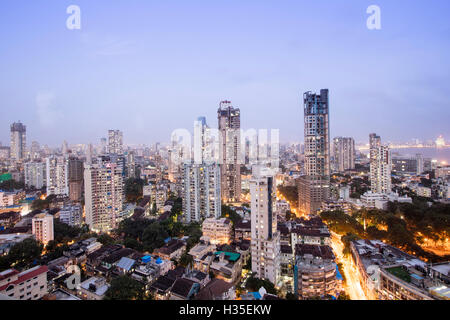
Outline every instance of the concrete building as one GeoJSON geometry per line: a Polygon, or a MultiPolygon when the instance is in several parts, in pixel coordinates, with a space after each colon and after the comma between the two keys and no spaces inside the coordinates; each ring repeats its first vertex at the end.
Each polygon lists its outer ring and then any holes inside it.
{"type": "Polygon", "coordinates": [[[16,161],[23,160],[26,155],[26,126],[19,122],[11,124],[11,134],[10,155],[11,159],[16,161]]]}
{"type": "Polygon", "coordinates": [[[113,154],[122,155],[124,151],[123,148],[123,133],[119,130],[109,130],[108,133],[108,152],[109,154],[113,154]]]}
{"type": "Polygon", "coordinates": [[[40,189],[46,186],[46,164],[41,162],[29,162],[24,164],[24,169],[25,185],[30,188],[33,187],[36,189],[40,189]]]}
{"type": "Polygon", "coordinates": [[[204,220],[202,226],[203,238],[213,244],[229,244],[232,239],[232,225],[230,220],[226,218],[214,219],[216,218],[209,218],[204,220]]]}
{"type": "Polygon", "coordinates": [[[330,195],[330,148],[329,125],[329,106],[328,89],[322,89],[319,94],[308,92],[304,93],[303,99],[304,103],[304,125],[305,149],[304,153],[305,161],[305,175],[301,177],[298,182],[299,202],[300,211],[309,214],[317,212],[323,202],[329,199],[330,195]]]}
{"type": "Polygon", "coordinates": [[[235,203],[240,201],[241,197],[241,176],[240,172],[241,158],[240,117],[240,109],[232,106],[230,101],[221,101],[218,111],[218,127],[221,138],[220,147],[219,145],[221,158],[220,159],[221,189],[221,197],[223,202],[228,203],[235,203]]]}
{"type": "Polygon", "coordinates": [[[353,138],[347,137],[336,137],[333,141],[334,172],[343,172],[347,170],[351,170],[355,169],[355,143],[353,138]]]}
{"type": "Polygon", "coordinates": [[[52,195],[62,195],[67,196],[69,195],[68,172],[68,162],[66,158],[57,156],[51,156],[46,159],[46,176],[47,192],[47,196],[52,195]]]}
{"type": "Polygon", "coordinates": [[[47,266],[37,266],[22,272],[20,272],[14,269],[10,269],[0,272],[0,293],[13,299],[20,300],[39,300],[48,293],[47,284],[47,273],[48,269],[47,266]]]}
{"type": "Polygon", "coordinates": [[[276,206],[275,202],[276,196],[274,177],[270,172],[264,172],[262,169],[255,167],[252,180],[250,182],[251,206],[251,246],[252,272],[256,273],[257,277],[263,279],[267,279],[276,285],[279,277],[280,263],[279,259],[280,245],[280,236],[277,230],[277,215],[275,210],[276,206]]]}
{"type": "Polygon", "coordinates": [[[371,191],[374,193],[379,193],[388,194],[392,191],[391,184],[391,172],[392,162],[390,150],[388,146],[381,144],[381,138],[375,134],[370,134],[370,175],[371,191]]]}
{"type": "Polygon", "coordinates": [[[199,164],[185,163],[182,172],[182,187],[183,209],[185,222],[195,221],[199,222],[206,218],[219,218],[221,215],[220,182],[220,172],[219,167],[216,163],[206,164],[199,164]]]}
{"type": "Polygon", "coordinates": [[[124,201],[124,190],[122,168],[115,163],[109,162],[104,162],[97,164],[85,164],[84,176],[85,198],[85,208],[86,222],[92,230],[99,232],[107,232],[115,229],[118,225],[118,220],[119,214],[123,211],[124,201]]]}
{"type": "Polygon", "coordinates": [[[59,217],[60,221],[71,226],[80,226],[82,223],[82,209],[81,205],[73,205],[71,206],[66,206],[62,208],[59,212],[59,217]]]}
{"type": "Polygon", "coordinates": [[[76,202],[80,201],[82,197],[83,187],[84,170],[83,161],[75,157],[71,157],[68,161],[68,169],[69,191],[69,196],[70,200],[76,202]]]}
{"type": "Polygon", "coordinates": [[[300,299],[304,299],[318,297],[332,296],[337,297],[342,289],[342,281],[338,279],[337,266],[334,260],[335,258],[331,248],[328,246],[323,246],[302,244],[298,244],[295,249],[296,251],[296,263],[294,269],[294,290],[300,299]]]}
{"type": "Polygon", "coordinates": [[[47,246],[48,242],[54,240],[54,233],[53,216],[48,214],[43,213],[35,215],[32,219],[32,232],[36,239],[38,241],[47,246]]]}

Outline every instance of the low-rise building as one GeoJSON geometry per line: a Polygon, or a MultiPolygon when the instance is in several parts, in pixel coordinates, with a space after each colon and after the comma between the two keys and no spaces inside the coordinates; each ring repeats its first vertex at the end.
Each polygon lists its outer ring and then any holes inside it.
{"type": "Polygon", "coordinates": [[[231,220],[224,218],[217,219],[213,218],[208,218],[203,221],[202,227],[203,237],[209,240],[210,243],[215,244],[219,244],[230,243],[232,239],[232,227],[231,220]]]}
{"type": "Polygon", "coordinates": [[[14,269],[10,269],[0,272],[0,293],[12,298],[20,300],[38,300],[48,293],[47,286],[47,273],[48,269],[47,266],[36,266],[36,267],[20,272],[14,269]]]}

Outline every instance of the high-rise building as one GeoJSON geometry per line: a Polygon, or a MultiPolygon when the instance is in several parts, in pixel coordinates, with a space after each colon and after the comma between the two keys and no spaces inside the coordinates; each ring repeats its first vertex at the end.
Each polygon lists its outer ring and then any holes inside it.
{"type": "Polygon", "coordinates": [[[47,195],[62,195],[69,196],[68,171],[68,161],[64,157],[56,156],[51,156],[46,159],[46,177],[47,195]]]}
{"type": "Polygon", "coordinates": [[[216,151],[214,138],[211,133],[211,130],[207,124],[205,117],[199,117],[194,123],[194,160],[197,164],[211,161],[216,162],[218,154],[215,153],[216,151]]]}
{"type": "Polygon", "coordinates": [[[24,164],[24,169],[25,185],[28,187],[34,187],[35,189],[39,189],[43,188],[46,184],[46,163],[40,162],[29,162],[24,164]]]}
{"type": "Polygon", "coordinates": [[[218,165],[214,163],[202,164],[184,163],[182,171],[182,187],[183,209],[185,216],[185,221],[190,222],[195,221],[199,222],[206,218],[219,218],[221,215],[220,182],[220,170],[218,165]]]}
{"type": "Polygon", "coordinates": [[[42,214],[38,214],[33,217],[32,222],[32,232],[36,239],[46,245],[49,243],[47,242],[54,240],[54,235],[53,216],[49,214],[43,213],[42,214]]]}
{"type": "Polygon", "coordinates": [[[250,182],[251,208],[251,246],[252,272],[256,273],[257,277],[261,279],[267,279],[276,285],[279,278],[280,268],[280,262],[279,258],[280,252],[280,236],[277,230],[276,199],[275,179],[273,173],[268,169],[263,169],[254,165],[252,178],[250,182]]]}
{"type": "Polygon", "coordinates": [[[371,190],[373,193],[384,194],[388,194],[392,192],[391,185],[391,177],[392,161],[389,146],[381,144],[381,138],[375,134],[370,134],[369,138],[370,152],[370,176],[371,190]]]}
{"type": "Polygon", "coordinates": [[[328,89],[322,89],[319,94],[308,92],[304,93],[303,97],[304,107],[304,136],[305,142],[304,149],[305,175],[299,178],[298,182],[299,200],[300,211],[307,214],[313,214],[318,210],[323,202],[329,199],[330,193],[330,148],[329,125],[329,104],[328,89]]]}
{"type": "Polygon", "coordinates": [[[70,157],[68,161],[68,169],[69,191],[69,197],[71,201],[80,201],[82,197],[83,185],[84,172],[83,161],[75,157],[70,157]]]}
{"type": "Polygon", "coordinates": [[[355,143],[353,138],[347,137],[335,137],[333,146],[334,166],[334,170],[337,172],[343,172],[347,170],[351,170],[355,168],[355,143]]]}
{"type": "Polygon", "coordinates": [[[13,123],[11,126],[11,136],[10,155],[11,159],[16,160],[21,160],[25,158],[26,146],[26,126],[19,122],[17,123],[13,123]]]}
{"type": "Polygon", "coordinates": [[[119,154],[117,155],[123,154],[123,133],[119,130],[109,130],[108,133],[108,152],[111,154],[119,154]]]}
{"type": "Polygon", "coordinates": [[[221,190],[221,200],[227,203],[239,202],[241,197],[241,176],[240,171],[241,159],[240,116],[240,109],[232,106],[230,101],[221,101],[218,111],[218,128],[221,136],[220,149],[221,190]]]}
{"type": "Polygon", "coordinates": [[[85,164],[84,168],[85,204],[85,208],[86,222],[89,226],[91,230],[98,232],[108,232],[118,227],[119,214],[123,211],[124,197],[124,190],[122,168],[119,167],[117,163],[109,162],[105,161],[97,164],[85,164]]]}

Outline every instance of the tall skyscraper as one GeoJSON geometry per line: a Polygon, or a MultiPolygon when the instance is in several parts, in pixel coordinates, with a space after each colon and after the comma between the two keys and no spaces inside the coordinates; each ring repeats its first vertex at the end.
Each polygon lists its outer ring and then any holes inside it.
{"type": "Polygon", "coordinates": [[[241,193],[241,182],[240,167],[241,163],[240,118],[240,109],[232,106],[230,101],[222,101],[218,110],[218,128],[221,135],[220,154],[221,187],[222,201],[227,203],[238,202],[240,201],[241,193]]]}
{"type": "Polygon", "coordinates": [[[185,221],[190,222],[194,221],[199,222],[207,218],[219,218],[221,214],[220,183],[220,170],[218,165],[214,163],[202,164],[184,163],[182,171],[182,178],[183,176],[182,187],[183,211],[185,215],[185,221]]]}
{"type": "Polygon", "coordinates": [[[68,161],[64,157],[56,156],[51,156],[46,159],[46,172],[47,196],[52,195],[62,195],[69,196],[68,171],[68,161]]]}
{"type": "Polygon", "coordinates": [[[328,200],[330,192],[330,148],[329,125],[329,104],[328,89],[322,89],[318,95],[307,91],[303,96],[304,108],[304,135],[305,143],[304,148],[305,170],[305,175],[300,178],[298,182],[299,200],[299,206],[301,211],[307,214],[313,214],[319,209],[323,201],[328,200]]]}
{"type": "Polygon", "coordinates": [[[343,172],[347,170],[351,170],[355,168],[355,143],[353,138],[347,137],[335,137],[333,146],[334,166],[334,170],[337,172],[343,172]]]}
{"type": "Polygon", "coordinates": [[[117,130],[109,130],[108,133],[108,152],[111,154],[119,154],[117,155],[123,154],[123,134],[121,131],[117,130]]]}
{"type": "Polygon", "coordinates": [[[19,122],[17,123],[13,123],[11,126],[11,136],[10,155],[11,159],[16,160],[16,161],[21,160],[25,158],[26,146],[26,126],[19,122]]]}
{"type": "Polygon", "coordinates": [[[116,163],[106,161],[96,164],[85,164],[84,168],[85,202],[86,223],[88,224],[91,230],[98,232],[108,232],[116,228],[118,224],[119,213],[123,210],[124,197],[123,172],[122,168],[116,163]]]}
{"type": "Polygon", "coordinates": [[[392,192],[391,185],[391,177],[392,161],[389,146],[381,144],[381,138],[374,133],[369,135],[370,155],[370,175],[371,191],[374,193],[381,193],[388,194],[392,192]]]}
{"type": "Polygon", "coordinates": [[[267,279],[276,285],[279,278],[280,266],[280,262],[279,258],[280,252],[280,236],[277,230],[276,201],[276,192],[273,173],[268,169],[254,166],[252,178],[250,182],[251,208],[251,248],[252,272],[256,273],[257,277],[263,279],[267,279]]]}
{"type": "Polygon", "coordinates": [[[68,169],[69,191],[69,197],[71,201],[80,201],[82,197],[84,170],[83,161],[75,157],[70,157],[68,161],[68,169]]]}

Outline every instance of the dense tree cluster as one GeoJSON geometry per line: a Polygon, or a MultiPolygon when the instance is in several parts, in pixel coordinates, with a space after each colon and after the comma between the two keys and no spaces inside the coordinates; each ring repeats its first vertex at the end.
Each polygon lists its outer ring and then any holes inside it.
{"type": "Polygon", "coordinates": [[[126,275],[114,278],[113,278],[110,284],[110,286],[105,295],[104,300],[151,300],[152,298],[151,296],[146,294],[143,284],[126,275]]]}
{"type": "Polygon", "coordinates": [[[256,277],[252,275],[252,276],[248,278],[245,285],[246,289],[250,291],[255,292],[259,291],[260,288],[263,287],[266,289],[267,293],[277,295],[278,293],[273,283],[267,280],[264,280],[256,277]]]}
{"type": "Polygon", "coordinates": [[[298,188],[295,186],[278,186],[277,189],[280,193],[280,194],[284,196],[289,203],[295,208],[299,207],[298,206],[298,188]]]}
{"type": "Polygon", "coordinates": [[[137,203],[143,196],[143,189],[145,182],[144,180],[137,178],[131,178],[126,180],[125,185],[125,189],[126,201],[130,203],[137,203]]]}
{"type": "Polygon", "coordinates": [[[356,211],[352,215],[348,215],[340,211],[322,212],[321,217],[327,224],[331,230],[337,233],[349,238],[356,237],[367,239],[376,239],[383,240],[392,245],[400,248],[423,259],[435,262],[448,260],[450,256],[438,256],[430,252],[426,251],[420,246],[425,238],[435,241],[445,241],[450,235],[450,204],[436,203],[429,206],[427,202],[421,201],[415,201],[413,204],[407,203],[389,202],[387,210],[369,209],[364,209],[356,211]]]}
{"type": "Polygon", "coordinates": [[[27,268],[38,263],[44,246],[33,238],[28,238],[12,246],[8,254],[4,256],[0,256],[0,271],[13,267],[19,270],[27,268]]]}

